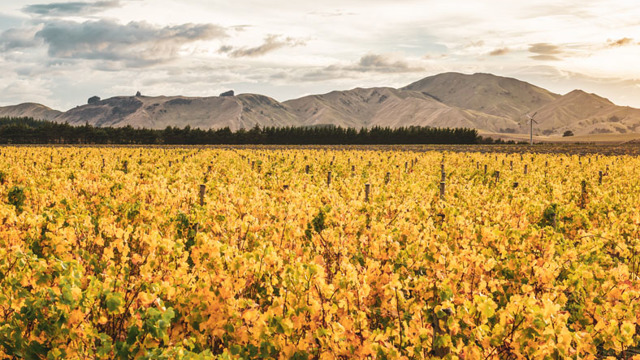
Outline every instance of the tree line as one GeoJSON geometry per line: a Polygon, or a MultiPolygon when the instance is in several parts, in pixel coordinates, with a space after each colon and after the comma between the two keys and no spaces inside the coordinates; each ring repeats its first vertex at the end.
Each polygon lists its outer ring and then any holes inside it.
{"type": "Polygon", "coordinates": [[[142,128],[124,127],[97,127],[87,124],[79,126],[29,118],[0,118],[0,143],[5,144],[114,144],[163,145],[253,144],[308,145],[375,144],[471,144],[493,142],[482,138],[475,129],[461,128],[440,128],[413,126],[396,128],[377,127],[357,129],[334,126],[292,127],[255,127],[249,130],[243,129],[233,131],[228,128],[204,130],[187,126],[183,128],[170,127],[160,130],[142,128]]]}

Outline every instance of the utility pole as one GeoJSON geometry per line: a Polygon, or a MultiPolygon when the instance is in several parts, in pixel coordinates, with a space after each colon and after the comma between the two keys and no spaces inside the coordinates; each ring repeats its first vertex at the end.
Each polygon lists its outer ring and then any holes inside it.
{"type": "Polygon", "coordinates": [[[534,121],[537,125],[537,123],[534,119],[535,115],[538,113],[536,112],[532,115],[527,115],[530,121],[530,145],[533,145],[533,125],[534,121]]]}

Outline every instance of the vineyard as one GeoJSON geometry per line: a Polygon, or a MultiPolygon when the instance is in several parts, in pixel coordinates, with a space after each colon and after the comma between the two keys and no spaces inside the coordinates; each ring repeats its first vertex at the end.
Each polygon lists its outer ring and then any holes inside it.
{"type": "Polygon", "coordinates": [[[209,148],[0,147],[0,358],[51,359],[231,359],[235,358],[312,359],[425,359],[429,358],[470,359],[640,359],[640,161],[636,156],[616,155],[525,154],[351,149],[209,148]]]}

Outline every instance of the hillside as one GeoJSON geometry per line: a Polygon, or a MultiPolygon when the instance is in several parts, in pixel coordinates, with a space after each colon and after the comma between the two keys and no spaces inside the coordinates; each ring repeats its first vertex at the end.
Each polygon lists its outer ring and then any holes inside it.
{"type": "Polygon", "coordinates": [[[468,75],[457,73],[444,73],[422,79],[401,89],[423,92],[448,105],[464,109],[472,110],[496,116],[517,120],[527,113],[555,100],[560,96],[544,89],[516,79],[497,76],[490,74],[478,74],[468,75]]]}
{"type": "Polygon", "coordinates": [[[22,104],[10,106],[0,107],[0,117],[31,117],[35,119],[48,120],[55,120],[62,112],[55,110],[43,105],[35,103],[22,103],[22,104]]]}
{"type": "Polygon", "coordinates": [[[228,127],[233,130],[241,128],[251,128],[258,124],[262,126],[288,126],[297,124],[297,117],[275,100],[265,96],[252,94],[244,94],[236,96],[214,97],[150,97],[143,96],[131,97],[117,97],[78,107],[68,111],[55,120],[60,121],[65,121],[71,124],[83,124],[87,122],[96,126],[124,126],[143,127],[157,129],[162,129],[168,126],[191,127],[204,129],[228,127]]]}
{"type": "Polygon", "coordinates": [[[298,115],[304,125],[331,124],[348,127],[364,127],[379,126],[383,127],[420,126],[449,127],[484,127],[496,131],[500,128],[509,126],[513,123],[507,119],[449,106],[423,93],[415,91],[400,90],[391,88],[357,88],[352,90],[342,91],[335,91],[321,95],[313,95],[284,102],[285,105],[298,115]]]}
{"type": "Polygon", "coordinates": [[[560,136],[569,129],[576,135],[613,133],[623,134],[640,131],[640,110],[616,105],[600,96],[576,90],[562,96],[520,80],[488,74],[443,73],[425,78],[398,89],[387,87],[359,88],[303,97],[283,102],[259,94],[247,94],[213,97],[160,96],[156,97],[138,96],[115,97],[76,107],[63,113],[39,104],[27,103],[14,106],[0,107],[0,117],[25,116],[74,124],[91,124],[97,126],[127,126],[163,129],[168,126],[213,129],[228,127],[233,130],[263,126],[293,126],[332,125],[357,128],[377,126],[385,127],[420,126],[449,127],[468,127],[491,133],[529,133],[526,114],[537,112],[536,119],[539,123],[534,128],[537,135],[560,136]]]}
{"type": "Polygon", "coordinates": [[[640,127],[640,109],[617,106],[607,99],[579,90],[575,90],[536,110],[538,111],[536,118],[538,122],[536,126],[538,132],[545,135],[556,133],[560,134],[570,129],[576,135],[608,133],[625,133],[636,132],[640,127]]]}

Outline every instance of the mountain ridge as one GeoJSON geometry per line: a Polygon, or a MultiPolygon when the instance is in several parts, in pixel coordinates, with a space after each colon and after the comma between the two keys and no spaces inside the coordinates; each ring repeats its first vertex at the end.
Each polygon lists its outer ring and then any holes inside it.
{"type": "Polygon", "coordinates": [[[538,123],[533,132],[539,135],[560,135],[569,130],[576,134],[609,133],[626,133],[640,131],[640,109],[618,106],[607,99],[578,89],[562,95],[517,79],[484,73],[468,74],[449,72],[426,77],[401,88],[384,87],[358,88],[305,96],[281,102],[267,96],[258,94],[245,94],[203,97],[171,96],[118,96],[75,107],[65,112],[54,110],[40,104],[30,103],[0,107],[0,117],[24,116],[79,125],[87,123],[96,126],[128,126],[162,129],[168,126],[212,129],[228,127],[233,130],[258,126],[295,126],[332,125],[357,128],[377,126],[387,127],[416,126],[451,127],[466,127],[495,133],[524,133],[529,131],[525,115],[535,112],[538,123]]]}

